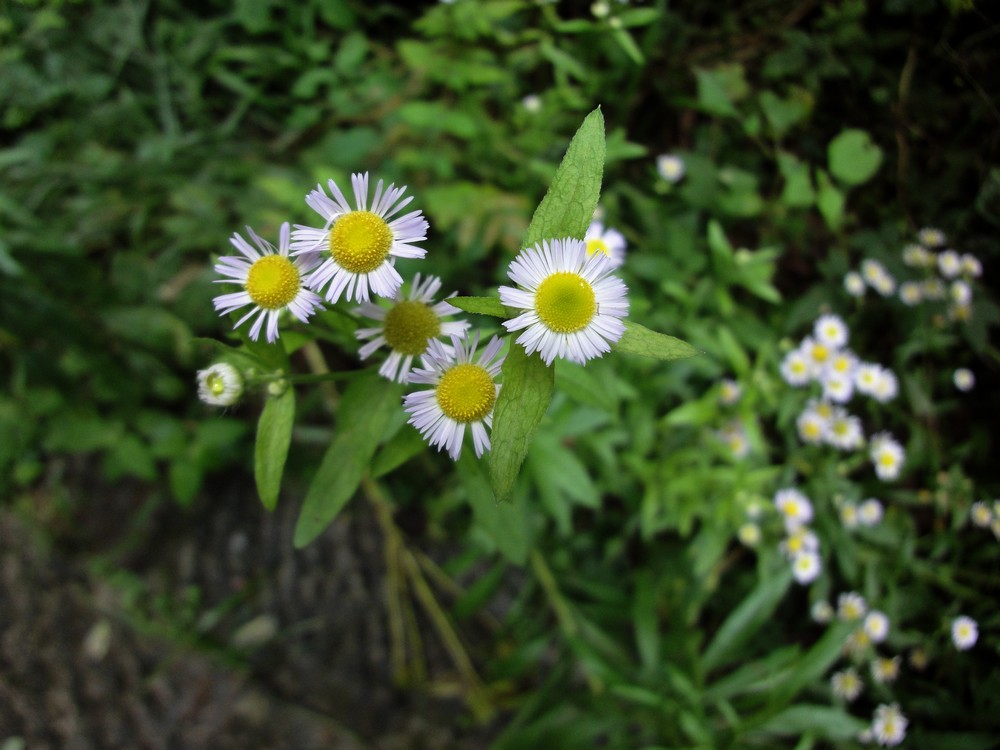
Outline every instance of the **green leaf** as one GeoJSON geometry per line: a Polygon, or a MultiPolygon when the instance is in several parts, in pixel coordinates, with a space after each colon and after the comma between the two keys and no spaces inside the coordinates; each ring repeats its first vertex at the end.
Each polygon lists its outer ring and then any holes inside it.
{"type": "Polygon", "coordinates": [[[533,433],[547,410],[552,395],[554,383],[554,368],[545,365],[538,353],[528,357],[520,345],[512,344],[502,369],[502,386],[494,411],[494,420],[491,437],[490,480],[497,503],[506,500],[510,495],[529,447],[533,433]]]}
{"type": "Polygon", "coordinates": [[[851,186],[862,184],[872,178],[880,166],[883,158],[882,150],[872,140],[867,132],[859,129],[846,129],[833,139],[828,146],[829,171],[840,181],[851,186]]]}
{"type": "Polygon", "coordinates": [[[558,239],[568,237],[583,238],[590,224],[599,198],[606,152],[603,116],[599,107],[589,114],[574,136],[545,196],[535,211],[523,242],[523,247],[529,247],[544,239],[558,239]]]}
{"type": "Polygon", "coordinates": [[[812,206],[816,200],[816,195],[813,188],[808,165],[799,160],[796,156],[787,152],[778,152],[777,157],[779,169],[785,181],[782,193],[780,197],[781,202],[787,206],[795,208],[802,208],[812,206]]]}
{"type": "Polygon", "coordinates": [[[824,170],[816,169],[817,193],[817,205],[828,227],[835,231],[840,228],[843,221],[845,201],[844,195],[833,183],[824,170]]]}
{"type": "Polygon", "coordinates": [[[488,315],[503,318],[507,318],[508,314],[498,298],[492,297],[459,296],[446,299],[449,304],[465,312],[488,315]]]}
{"type": "Polygon", "coordinates": [[[258,493],[264,507],[270,511],[276,507],[283,471],[289,448],[295,415],[295,389],[289,386],[279,397],[268,397],[258,422],[255,448],[254,471],[258,493]]]}
{"type": "Polygon", "coordinates": [[[338,416],[337,430],[308,491],[296,525],[294,541],[295,548],[302,548],[315,539],[333,520],[354,494],[374,454],[380,439],[395,411],[400,409],[401,387],[372,374],[353,381],[343,395],[338,416]]]}
{"type": "Polygon", "coordinates": [[[866,722],[848,714],[841,709],[828,706],[803,704],[792,706],[775,716],[759,728],[760,731],[782,736],[798,736],[807,732],[815,732],[830,740],[850,740],[866,727],[866,722]]]}
{"type": "Polygon", "coordinates": [[[824,634],[796,664],[794,670],[776,692],[775,703],[789,703],[797,693],[823,676],[842,654],[844,644],[851,630],[856,626],[849,622],[838,622],[831,625],[824,634]]]}
{"type": "Polygon", "coordinates": [[[477,524],[493,540],[501,554],[512,563],[522,566],[526,563],[531,547],[530,527],[523,497],[517,496],[509,503],[501,504],[497,502],[479,462],[469,451],[464,451],[456,465],[456,469],[462,480],[477,524]]]}
{"type": "Polygon", "coordinates": [[[714,70],[699,68],[694,69],[697,85],[697,100],[701,109],[711,114],[727,117],[739,117],[739,112],[733,104],[747,95],[749,88],[745,79],[743,66],[739,64],[718,65],[714,70]]]}
{"type": "Polygon", "coordinates": [[[371,466],[371,476],[376,479],[389,473],[419,454],[427,446],[418,430],[409,426],[403,426],[383,447],[375,457],[371,466]]]}
{"type": "Polygon", "coordinates": [[[788,589],[792,578],[790,569],[786,569],[778,574],[765,578],[757,587],[729,616],[721,626],[706,650],[702,659],[703,669],[707,672],[725,663],[771,616],[788,589]]]}
{"type": "Polygon", "coordinates": [[[631,321],[625,321],[626,330],[621,339],[611,346],[614,351],[657,359],[666,361],[685,358],[697,355],[699,351],[683,340],[664,334],[653,331],[631,321]]]}

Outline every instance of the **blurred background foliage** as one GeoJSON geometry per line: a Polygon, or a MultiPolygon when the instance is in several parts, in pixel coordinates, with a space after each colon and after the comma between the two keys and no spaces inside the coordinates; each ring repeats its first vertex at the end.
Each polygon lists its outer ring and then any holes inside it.
{"type": "MultiPolygon", "coordinates": [[[[581,118],[600,105],[607,121],[608,157],[601,207],[631,243],[625,271],[634,319],[678,336],[706,353],[669,366],[616,356],[586,367],[559,367],[557,395],[527,462],[515,503],[499,523],[496,509],[475,503],[479,471],[467,462],[451,465],[414,445],[397,449],[407,465],[383,480],[397,512],[422,519],[408,526],[456,543],[448,573],[463,575],[487,559],[492,572],[459,611],[475,611],[507,582],[510,560],[527,567],[531,582],[517,590],[500,646],[478,646],[493,705],[518,707],[498,747],[809,747],[806,740],[847,743],[858,728],[842,712],[775,718],[832,663],[816,630],[800,639],[808,597],[795,592],[757,618],[746,639],[705,661],[705,645],[758,584],[756,602],[774,601],[777,549],[755,556],[733,541],[749,501],[802,477],[831,498],[838,491],[864,498],[883,489],[840,462],[805,452],[788,429],[801,405],[780,380],[783,354],[823,310],[844,314],[851,327],[851,348],[894,369],[903,379],[904,398],[876,419],[910,441],[905,478],[884,499],[899,505],[881,539],[838,539],[838,555],[867,561],[832,564],[824,586],[867,583],[907,615],[905,600],[950,603],[955,591],[914,573],[918,564],[981,570],[981,600],[965,603],[996,616],[997,554],[965,547],[958,517],[979,496],[1000,493],[987,418],[999,413],[996,341],[989,327],[1000,319],[990,295],[977,292],[968,323],[942,325],[941,311],[848,298],[841,279],[865,257],[902,273],[899,252],[920,227],[932,224],[979,259],[985,270],[980,287],[996,289],[1000,254],[1000,30],[994,5],[960,0],[361,3],[360,0],[305,0],[298,3],[3,1],[0,15],[0,493],[16,499],[53,480],[53,457],[82,453],[96,461],[107,481],[129,476],[180,506],[191,506],[206,476],[249,471],[256,405],[210,416],[194,396],[193,373],[212,353],[194,339],[227,336],[212,308],[212,258],[227,251],[227,237],[249,223],[268,238],[282,221],[307,222],[304,194],[316,182],[368,170],[409,187],[431,224],[426,267],[462,294],[490,293],[518,248],[532,212],[581,118]],[[743,662],[795,676],[785,695],[772,685],[718,681],[743,662]],[[737,461],[716,436],[736,418],[746,429],[751,455],[737,461]],[[676,154],[685,161],[684,181],[671,184],[656,169],[656,156],[676,154]],[[718,404],[717,381],[730,376],[744,385],[736,408],[718,404]],[[950,373],[957,365],[976,370],[973,394],[957,398],[950,373]],[[957,476],[975,487],[928,506],[957,476]],[[871,571],[894,559],[894,574],[871,571]]],[[[996,659],[959,666],[903,684],[893,696],[926,731],[996,731],[996,659]]],[[[289,479],[309,477],[330,431],[319,390],[301,390],[289,479]]],[[[355,369],[350,333],[329,312],[331,369],[355,369]]],[[[918,624],[935,629],[911,612],[914,641],[918,624]]]]}

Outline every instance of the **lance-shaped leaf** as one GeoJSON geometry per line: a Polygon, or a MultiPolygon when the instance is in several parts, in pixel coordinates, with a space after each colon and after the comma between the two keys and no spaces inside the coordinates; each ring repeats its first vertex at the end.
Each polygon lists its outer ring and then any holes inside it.
{"type": "Polygon", "coordinates": [[[495,406],[491,439],[492,446],[490,456],[490,479],[496,501],[500,503],[509,497],[527,452],[534,432],[545,413],[551,399],[554,382],[554,369],[545,365],[538,354],[528,356],[520,345],[512,344],[502,369],[502,387],[495,406]]]}
{"type": "Polygon", "coordinates": [[[256,436],[254,468],[257,490],[262,503],[267,510],[271,511],[276,507],[283,471],[289,449],[295,413],[295,391],[290,385],[280,396],[268,398],[259,419],[256,436]]]}
{"type": "Polygon", "coordinates": [[[349,386],[341,399],[336,432],[309,489],[296,525],[294,541],[295,548],[301,548],[313,541],[333,520],[354,494],[372,460],[380,440],[392,416],[401,406],[401,387],[372,374],[358,379],[349,386]]]}
{"type": "Polygon", "coordinates": [[[614,351],[631,354],[662,360],[672,360],[686,358],[699,354],[698,350],[683,340],[664,334],[653,331],[631,321],[625,320],[626,331],[619,341],[612,345],[614,351]]]}

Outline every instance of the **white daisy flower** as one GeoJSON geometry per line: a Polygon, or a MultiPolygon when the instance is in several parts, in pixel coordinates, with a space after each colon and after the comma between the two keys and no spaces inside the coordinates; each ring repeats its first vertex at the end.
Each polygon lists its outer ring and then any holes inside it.
{"type": "Polygon", "coordinates": [[[731,453],[734,458],[741,459],[748,455],[750,446],[744,430],[742,424],[736,421],[719,430],[717,434],[718,439],[724,443],[731,453]]]}
{"type": "Polygon", "coordinates": [[[972,311],[971,306],[967,305],[956,304],[948,307],[948,316],[949,320],[956,321],[966,321],[970,319],[972,311]]]}
{"type": "Polygon", "coordinates": [[[961,391],[966,392],[970,391],[975,386],[975,377],[972,371],[966,368],[957,368],[953,374],[953,381],[956,388],[961,391]]]}
{"type": "Polygon", "coordinates": [[[322,306],[321,299],[304,285],[302,276],[316,265],[316,256],[306,256],[291,260],[289,256],[289,223],[281,224],[278,250],[257,235],[250,227],[245,227],[256,248],[252,247],[242,236],[235,232],[229,241],[243,256],[222,256],[214,268],[216,272],[226,277],[215,282],[242,285],[243,291],[224,294],[213,299],[214,309],[222,316],[249,305],[253,308],[235,323],[234,330],[253,316],[258,315],[250,330],[249,337],[256,341],[266,319],[266,339],[271,344],[277,339],[279,316],[286,309],[304,323],[322,306]]]}
{"type": "Polygon", "coordinates": [[[864,437],[860,418],[850,414],[841,407],[835,407],[824,437],[826,442],[837,449],[846,451],[853,450],[862,446],[864,442],[864,437]]]}
{"type": "Polygon", "coordinates": [[[852,377],[858,363],[857,356],[849,350],[840,350],[833,353],[828,363],[826,370],[827,372],[845,375],[852,377]]]}
{"type": "Polygon", "coordinates": [[[540,112],[542,108],[542,100],[540,96],[536,94],[528,94],[522,98],[521,105],[529,113],[534,114],[540,112]]]}
{"type": "Polygon", "coordinates": [[[742,395],[742,389],[740,385],[737,381],[730,379],[724,379],[720,381],[719,390],[719,401],[725,405],[732,405],[737,403],[740,399],[742,395]]]}
{"type": "Polygon", "coordinates": [[[870,286],[874,288],[880,279],[889,274],[883,264],[874,259],[864,259],[861,265],[861,274],[865,282],[870,286]]]}
{"type": "Polygon", "coordinates": [[[852,502],[845,502],[838,508],[838,514],[842,524],[846,528],[850,530],[856,529],[859,524],[858,511],[856,504],[852,502]]]}
{"type": "Polygon", "coordinates": [[[945,298],[946,294],[946,288],[940,279],[936,278],[932,278],[921,281],[921,289],[924,299],[929,300],[941,300],[945,298]]]}
{"type": "Polygon", "coordinates": [[[894,295],[896,291],[896,281],[892,276],[887,273],[885,273],[872,282],[872,287],[883,297],[890,297],[894,295]]]}
{"type": "Polygon", "coordinates": [[[855,386],[858,392],[866,395],[874,397],[881,375],[882,367],[875,363],[861,362],[854,371],[854,376],[855,386]]]}
{"type": "Polygon", "coordinates": [[[884,509],[882,503],[878,500],[874,498],[868,498],[861,503],[858,510],[859,522],[866,527],[872,527],[880,523],[884,514],[884,509]]]}
{"type": "Polygon", "coordinates": [[[893,480],[898,477],[905,459],[905,453],[901,445],[886,432],[875,434],[871,441],[870,456],[877,475],[882,481],[893,480]]]}
{"type": "Polygon", "coordinates": [[[826,346],[832,349],[839,349],[846,345],[849,333],[847,327],[842,318],[836,315],[828,314],[820,317],[814,324],[814,334],[817,341],[826,346]]]}
{"type": "Polygon", "coordinates": [[[419,209],[394,219],[390,219],[411,202],[413,196],[402,198],[407,187],[383,186],[383,180],[378,180],[370,206],[368,202],[369,178],[367,173],[351,175],[356,209],[352,207],[334,180],[328,180],[331,198],[320,185],[306,196],[306,203],[324,219],[325,225],[319,229],[296,224],[292,245],[295,255],[322,252],[325,258],[306,282],[318,292],[326,287],[325,298],[333,304],[343,295],[347,300],[368,301],[372,292],[381,297],[393,297],[402,284],[402,278],[394,267],[395,258],[424,258],[426,250],[413,244],[425,240],[428,224],[419,209]]]}
{"type": "Polygon", "coordinates": [[[866,288],[864,279],[859,273],[851,271],[847,273],[844,278],[844,287],[848,294],[853,297],[862,297],[865,293],[866,288]]]}
{"type": "Polygon", "coordinates": [[[899,296],[901,301],[908,306],[914,306],[920,303],[923,298],[923,290],[922,286],[919,282],[911,281],[906,281],[901,284],[899,290],[899,296]]]}
{"type": "Polygon", "coordinates": [[[788,536],[779,544],[779,548],[788,559],[794,560],[795,557],[804,552],[817,552],[819,548],[819,538],[810,530],[803,525],[789,529],[788,536]]]}
{"type": "Polygon", "coordinates": [[[889,619],[884,613],[878,610],[872,610],[866,615],[863,626],[872,643],[880,643],[884,642],[888,635],[889,627],[889,619]]]}
{"type": "Polygon", "coordinates": [[[445,449],[454,461],[460,457],[466,426],[470,427],[477,458],[490,449],[490,440],[486,427],[492,428],[493,410],[500,387],[494,380],[500,373],[505,356],[498,356],[503,344],[502,340],[494,336],[474,362],[479,338],[478,334],[469,339],[452,336],[452,347],[447,349],[438,339],[432,339],[423,358],[425,369],[417,369],[411,374],[410,382],[428,384],[434,388],[408,394],[404,399],[404,408],[410,415],[408,422],[419,430],[423,438],[439,450],[445,449]]]}
{"type": "Polygon", "coordinates": [[[833,606],[825,600],[818,600],[811,606],[810,615],[813,620],[820,624],[826,624],[832,621],[834,614],[833,606]]]}
{"type": "Polygon", "coordinates": [[[943,231],[937,228],[931,227],[926,227],[919,230],[917,235],[918,242],[925,247],[930,248],[942,247],[947,241],[946,237],[943,231]]]}
{"type": "Polygon", "coordinates": [[[849,401],[853,395],[854,385],[854,380],[850,373],[841,373],[828,368],[821,379],[823,390],[823,398],[832,402],[839,403],[845,403],[849,401]]]}
{"type": "Polygon", "coordinates": [[[795,556],[792,561],[792,570],[793,576],[798,583],[805,584],[812,582],[817,578],[821,571],[821,563],[818,553],[811,551],[806,551],[795,556]]]}
{"type": "Polygon", "coordinates": [[[981,263],[978,258],[970,254],[966,253],[961,256],[962,273],[973,278],[977,278],[981,276],[983,271],[981,263]]]}
{"type": "Polygon", "coordinates": [[[233,366],[223,361],[212,365],[208,368],[197,372],[198,394],[200,400],[209,405],[227,407],[235,404],[243,393],[244,383],[241,373],[233,366]]]}
{"type": "Polygon", "coordinates": [[[896,704],[889,705],[881,704],[875,710],[871,729],[876,741],[881,746],[895,746],[901,743],[905,737],[908,721],[896,704]]]}
{"type": "Polygon", "coordinates": [[[980,528],[989,528],[993,520],[993,514],[989,504],[983,501],[979,501],[972,504],[970,511],[970,518],[973,524],[980,528]]]}
{"type": "Polygon", "coordinates": [[[805,385],[810,381],[812,368],[811,364],[804,352],[799,349],[795,349],[788,352],[783,359],[780,367],[780,371],[783,378],[788,384],[797,387],[805,385]]]}
{"type": "Polygon", "coordinates": [[[891,658],[879,657],[873,659],[870,665],[871,674],[874,681],[881,684],[885,684],[893,682],[898,678],[900,670],[901,657],[897,655],[891,658]]]}
{"type": "Polygon", "coordinates": [[[949,249],[940,253],[937,258],[938,269],[943,277],[951,279],[959,275],[962,271],[962,264],[961,257],[955,250],[949,249]]]}
{"type": "Polygon", "coordinates": [[[972,296],[972,289],[968,282],[961,280],[956,280],[949,286],[949,296],[951,301],[957,305],[967,305],[971,302],[972,296]]]}
{"type": "Polygon", "coordinates": [[[804,442],[810,444],[819,444],[825,440],[829,426],[829,420],[821,415],[813,409],[806,409],[797,418],[796,423],[800,439],[804,442]]]}
{"type": "Polygon", "coordinates": [[[867,613],[867,606],[863,597],[859,594],[855,592],[846,592],[839,595],[838,600],[837,614],[840,619],[844,621],[853,621],[860,620],[867,613]]]}
{"type": "Polygon", "coordinates": [[[849,702],[853,702],[861,693],[863,689],[863,683],[854,667],[848,669],[833,674],[831,678],[831,685],[834,695],[843,699],[849,702]]]}
{"type": "Polygon", "coordinates": [[[926,248],[918,244],[909,244],[903,248],[902,255],[902,259],[905,265],[912,267],[924,267],[930,264],[928,259],[935,257],[926,248]]]}
{"type": "Polygon", "coordinates": [[[894,399],[898,394],[898,381],[894,373],[890,370],[880,366],[874,385],[873,391],[871,395],[880,403],[886,403],[894,399]]]}
{"type": "Polygon", "coordinates": [[[623,320],[628,311],[627,289],[623,282],[611,273],[611,259],[602,253],[587,255],[586,245],[580,240],[567,238],[542,242],[521,252],[510,264],[507,274],[520,288],[501,286],[498,293],[504,305],[526,311],[503,324],[508,331],[525,330],[517,339],[529,355],[537,350],[548,366],[558,357],[582,364],[609,351],[625,332],[623,320]]]}
{"type": "Polygon", "coordinates": [[[978,638],[978,623],[970,617],[962,615],[955,618],[952,623],[951,628],[951,637],[956,648],[960,650],[968,650],[974,646],[978,638]]]}
{"type": "Polygon", "coordinates": [[[660,176],[668,183],[675,184],[680,181],[684,177],[686,170],[685,164],[682,158],[678,156],[670,154],[661,154],[656,159],[656,169],[660,176]]]}
{"type": "Polygon", "coordinates": [[[785,524],[786,530],[790,531],[810,522],[813,516],[813,509],[810,500],[800,491],[794,488],[786,488],[776,492],[773,502],[783,519],[785,524]]]}
{"type": "Polygon", "coordinates": [[[584,239],[588,256],[597,253],[602,253],[610,258],[612,268],[617,268],[623,265],[627,243],[622,233],[616,229],[605,227],[601,221],[595,219],[587,229],[584,239]]]}
{"type": "Polygon", "coordinates": [[[760,528],[756,523],[748,522],[740,526],[737,533],[737,537],[742,545],[753,548],[760,543],[762,535],[760,528]]]}
{"type": "Polygon", "coordinates": [[[844,644],[843,649],[845,653],[853,658],[860,659],[864,657],[871,651],[872,647],[870,638],[863,627],[858,627],[849,634],[844,644]]]}
{"type": "Polygon", "coordinates": [[[377,322],[376,326],[357,329],[355,336],[360,340],[367,341],[358,352],[363,361],[384,345],[389,348],[390,353],[378,372],[385,378],[403,383],[408,382],[413,360],[427,351],[430,340],[441,337],[463,336],[469,327],[466,321],[443,321],[444,317],[461,312],[445,301],[434,303],[433,299],[441,287],[440,279],[432,275],[422,281],[419,273],[414,276],[408,297],[404,297],[401,290],[396,293],[392,306],[388,308],[366,301],[353,312],[377,322]]]}
{"type": "Polygon", "coordinates": [[[810,370],[810,377],[818,377],[827,367],[835,351],[832,347],[811,336],[806,336],[800,344],[799,349],[803,354],[809,364],[810,370]]]}

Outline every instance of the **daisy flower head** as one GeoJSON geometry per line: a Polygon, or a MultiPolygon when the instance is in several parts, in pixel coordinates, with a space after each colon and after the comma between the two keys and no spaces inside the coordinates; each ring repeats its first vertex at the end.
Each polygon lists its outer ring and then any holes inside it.
{"type": "Polygon", "coordinates": [[[680,181],[684,177],[686,169],[684,161],[681,157],[671,154],[660,154],[656,160],[656,168],[658,173],[662,179],[669,183],[674,184],[680,181]]]}
{"type": "Polygon", "coordinates": [[[617,268],[623,265],[627,243],[622,233],[616,229],[605,227],[601,221],[595,219],[587,229],[584,239],[588,256],[597,253],[602,253],[610,258],[610,268],[617,268]]]}
{"type": "Polygon", "coordinates": [[[962,264],[961,257],[955,250],[949,249],[940,253],[937,258],[938,269],[942,276],[949,279],[954,278],[962,272],[962,264]]]}
{"type": "Polygon", "coordinates": [[[360,348],[359,355],[363,361],[385,345],[391,352],[378,371],[386,379],[407,383],[414,358],[425,353],[431,340],[440,337],[463,336],[469,327],[466,321],[443,321],[444,317],[460,312],[445,301],[434,303],[434,298],[441,286],[441,280],[433,275],[422,280],[419,273],[414,276],[408,296],[404,297],[401,289],[396,292],[392,306],[388,308],[369,302],[363,302],[354,312],[376,322],[375,326],[358,329],[355,334],[358,339],[367,342],[360,348]]]}
{"type": "Polygon", "coordinates": [[[884,613],[878,610],[872,610],[866,615],[863,626],[872,643],[882,643],[887,637],[889,629],[889,619],[884,613]]]}
{"type": "Polygon", "coordinates": [[[828,363],[826,370],[829,373],[841,374],[853,377],[854,370],[856,369],[858,362],[857,356],[851,350],[842,349],[833,353],[828,363]]]}
{"type": "Polygon", "coordinates": [[[826,624],[832,621],[835,613],[831,604],[825,600],[817,600],[812,606],[810,610],[810,615],[814,622],[821,624],[826,624]]]}
{"type": "Polygon", "coordinates": [[[896,280],[889,273],[884,273],[872,282],[873,288],[883,297],[890,297],[894,295],[896,291],[896,280]]]}
{"type": "Polygon", "coordinates": [[[623,282],[611,273],[611,259],[603,253],[587,254],[586,244],[580,240],[567,238],[543,241],[522,251],[510,264],[507,274],[520,288],[501,286],[498,294],[504,305],[525,311],[502,324],[509,331],[524,331],[516,340],[529,355],[537,351],[548,366],[558,357],[582,364],[611,350],[611,345],[619,340],[626,330],[622,319],[628,314],[627,289],[623,282]]]}
{"type": "Polygon", "coordinates": [[[924,227],[918,231],[917,236],[918,242],[923,246],[927,248],[934,248],[941,247],[946,243],[947,239],[943,231],[937,228],[931,227],[924,227]]]}
{"type": "Polygon", "coordinates": [[[838,602],[837,613],[840,620],[847,621],[854,621],[859,620],[864,617],[867,611],[867,605],[863,597],[859,594],[855,592],[846,592],[839,595],[838,602]]]}
{"type": "Polygon", "coordinates": [[[737,403],[740,399],[742,395],[742,389],[739,383],[734,380],[726,378],[721,380],[719,387],[719,401],[725,405],[732,405],[737,403]]]}
{"type": "Polygon", "coordinates": [[[891,658],[879,657],[875,658],[871,663],[870,668],[872,677],[875,682],[884,684],[893,682],[898,678],[900,670],[901,657],[897,655],[891,658]]]}
{"type": "Polygon", "coordinates": [[[453,460],[459,460],[466,428],[470,427],[477,458],[490,449],[490,441],[486,427],[492,428],[493,409],[501,387],[494,381],[500,373],[505,356],[498,356],[503,342],[495,335],[475,359],[479,338],[477,334],[470,339],[451,336],[451,347],[447,347],[435,338],[431,340],[423,357],[424,368],[414,370],[410,377],[410,382],[432,385],[432,388],[411,393],[404,398],[404,409],[410,416],[408,423],[414,426],[429,444],[440,450],[445,449],[453,460]]]}
{"type": "Polygon", "coordinates": [[[279,230],[279,249],[257,235],[250,227],[245,227],[256,248],[235,232],[229,242],[240,252],[242,256],[222,256],[215,267],[215,271],[228,278],[217,279],[215,283],[240,284],[244,290],[216,296],[213,301],[214,308],[222,316],[251,304],[252,309],[234,324],[234,330],[256,314],[256,319],[250,329],[249,337],[256,341],[266,320],[266,339],[271,344],[277,339],[279,316],[286,309],[304,323],[322,306],[320,297],[305,287],[302,276],[315,266],[316,258],[307,256],[292,260],[289,256],[289,225],[286,221],[279,230]]]}
{"type": "Polygon", "coordinates": [[[819,555],[814,551],[805,551],[796,555],[792,561],[792,570],[793,576],[799,584],[807,584],[815,580],[821,572],[821,563],[819,555]]]}
{"type": "Polygon", "coordinates": [[[834,695],[849,702],[853,702],[861,693],[863,689],[863,683],[857,671],[853,668],[850,668],[833,674],[831,678],[831,687],[834,695]]]}
{"type": "Polygon", "coordinates": [[[857,367],[854,372],[855,387],[859,393],[870,396],[874,396],[882,368],[879,364],[873,363],[861,362],[857,367]]]}
{"type": "Polygon", "coordinates": [[[839,507],[838,511],[841,522],[844,527],[848,529],[855,529],[859,524],[859,518],[858,509],[855,503],[851,502],[845,502],[839,507]]]}
{"type": "Polygon", "coordinates": [[[865,293],[866,287],[864,278],[858,273],[853,271],[847,273],[844,278],[844,287],[848,294],[853,297],[862,297],[865,293]]]}
{"type": "Polygon", "coordinates": [[[853,378],[849,372],[846,373],[838,372],[828,367],[821,379],[823,390],[823,398],[832,402],[841,403],[845,403],[850,400],[853,395],[854,387],[854,382],[853,378]]]}
{"type": "Polygon", "coordinates": [[[749,442],[746,435],[745,430],[740,422],[736,420],[718,431],[717,436],[720,441],[723,442],[734,458],[739,459],[745,458],[748,454],[750,449],[749,442]]]}
{"type": "Polygon", "coordinates": [[[741,525],[737,532],[737,537],[741,544],[751,548],[755,547],[760,543],[762,536],[760,527],[756,523],[748,522],[741,525]]]}
{"type": "Polygon", "coordinates": [[[853,658],[860,659],[866,656],[870,651],[872,647],[870,638],[862,626],[855,629],[849,634],[844,644],[843,649],[844,653],[853,658]]]}
{"type": "Polygon", "coordinates": [[[953,381],[956,388],[963,392],[968,392],[975,386],[975,377],[972,371],[967,368],[957,368],[953,374],[953,381]]]}
{"type": "Polygon", "coordinates": [[[896,479],[899,475],[905,459],[905,453],[901,445],[892,436],[885,432],[881,432],[872,437],[870,451],[870,456],[878,478],[884,481],[896,479]]]}
{"type": "Polygon", "coordinates": [[[791,531],[811,521],[813,516],[813,509],[810,500],[800,491],[794,488],[787,488],[777,491],[774,497],[774,504],[784,521],[787,532],[791,531]]]}
{"type": "Polygon", "coordinates": [[[826,438],[829,427],[829,419],[824,417],[815,410],[816,409],[808,408],[797,417],[796,423],[800,439],[804,442],[810,444],[820,444],[826,438]]]}
{"type": "Polygon", "coordinates": [[[413,244],[425,240],[428,224],[419,210],[392,218],[412,201],[413,196],[403,198],[406,188],[391,184],[386,188],[379,179],[369,205],[369,177],[367,173],[353,174],[351,179],[355,202],[353,209],[334,179],[328,181],[330,195],[319,185],[305,197],[306,203],[324,219],[324,227],[318,228],[296,225],[293,235],[292,247],[296,255],[321,253],[325,258],[308,279],[309,286],[318,291],[326,287],[325,298],[333,304],[344,295],[347,300],[368,301],[372,292],[381,297],[393,297],[402,284],[402,278],[394,267],[395,258],[424,258],[426,250],[413,244]]]}
{"type": "Polygon", "coordinates": [[[244,381],[240,372],[233,366],[224,362],[220,362],[197,372],[198,395],[200,400],[209,405],[227,407],[236,403],[242,395],[244,388],[244,381]]]}
{"type": "Polygon", "coordinates": [[[983,271],[981,262],[978,258],[970,254],[966,253],[961,256],[961,261],[962,273],[970,277],[976,278],[981,276],[983,271]]]}
{"type": "Polygon", "coordinates": [[[884,509],[882,503],[878,500],[874,498],[868,498],[861,503],[858,509],[858,515],[860,523],[867,527],[872,527],[880,523],[884,514],[884,509]]]}
{"type": "Polygon", "coordinates": [[[895,746],[901,743],[905,737],[908,721],[899,708],[898,704],[881,704],[876,708],[873,718],[871,729],[875,739],[880,746],[895,746]]]}
{"type": "Polygon", "coordinates": [[[825,440],[828,444],[840,450],[847,451],[857,449],[863,445],[864,439],[860,418],[847,412],[843,407],[836,407],[828,424],[825,440]]]}
{"type": "Polygon", "coordinates": [[[848,338],[848,329],[842,318],[836,315],[828,314],[820,317],[814,324],[814,335],[817,341],[826,346],[832,349],[838,349],[846,345],[848,338]]]}
{"type": "Polygon", "coordinates": [[[946,289],[940,278],[930,278],[921,282],[921,292],[924,299],[929,300],[941,300],[945,298],[946,294],[946,289]]]}
{"type": "Polygon", "coordinates": [[[542,108],[542,100],[540,96],[536,94],[528,94],[523,97],[521,101],[521,105],[528,113],[533,114],[540,112],[542,108]]]}
{"type": "Polygon", "coordinates": [[[826,368],[834,353],[834,348],[811,336],[806,336],[802,341],[799,347],[809,365],[810,371],[810,377],[817,377],[826,368]]]}
{"type": "Polygon", "coordinates": [[[904,264],[911,267],[924,267],[930,264],[928,258],[933,258],[933,254],[920,244],[909,244],[903,248],[902,255],[902,259],[904,264]]]}
{"type": "Polygon", "coordinates": [[[899,296],[901,301],[906,305],[911,307],[920,303],[923,298],[923,290],[922,286],[919,282],[911,281],[906,281],[901,284],[899,290],[899,296]]]}
{"type": "Polygon", "coordinates": [[[989,528],[994,519],[992,511],[988,503],[981,501],[974,502],[970,509],[970,518],[973,524],[980,528],[989,528]]]}
{"type": "Polygon", "coordinates": [[[779,547],[789,560],[794,560],[795,557],[804,552],[817,552],[819,548],[819,538],[804,525],[792,528],[788,532],[788,536],[780,543],[779,547]]]}
{"type": "Polygon", "coordinates": [[[949,287],[949,297],[952,302],[957,305],[969,305],[972,299],[972,289],[968,282],[961,280],[954,280],[949,287]]]}
{"type": "Polygon", "coordinates": [[[956,648],[960,650],[967,650],[974,646],[978,638],[978,625],[976,621],[970,617],[962,615],[955,618],[952,623],[951,628],[951,634],[952,640],[956,648]]]}
{"type": "Polygon", "coordinates": [[[888,273],[883,264],[874,259],[864,259],[861,265],[861,274],[865,282],[874,289],[880,279],[888,275],[888,273]]]}
{"type": "Polygon", "coordinates": [[[783,359],[780,367],[780,371],[783,378],[788,384],[795,387],[804,386],[810,381],[811,375],[811,364],[805,353],[800,349],[795,349],[788,352],[783,359]]]}
{"type": "Polygon", "coordinates": [[[894,399],[898,394],[898,380],[894,373],[887,368],[880,367],[874,384],[872,395],[879,403],[886,403],[894,399]]]}

